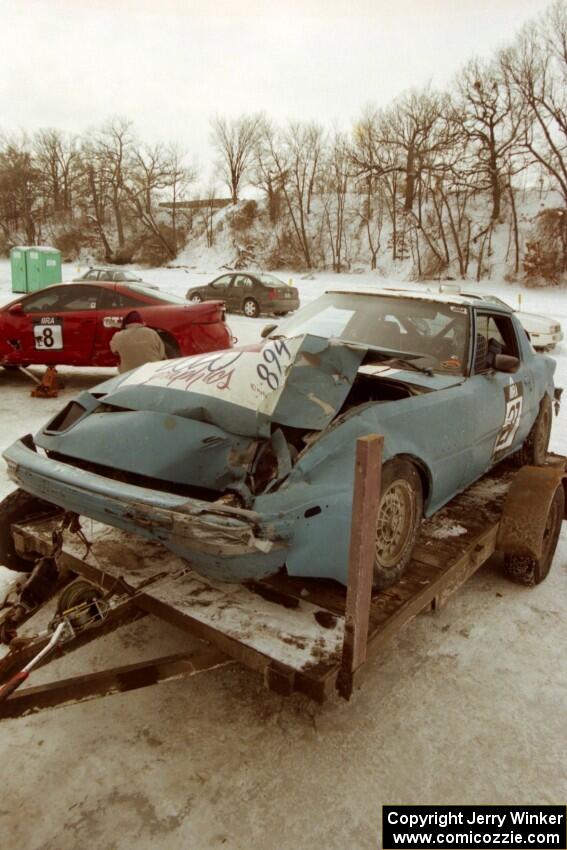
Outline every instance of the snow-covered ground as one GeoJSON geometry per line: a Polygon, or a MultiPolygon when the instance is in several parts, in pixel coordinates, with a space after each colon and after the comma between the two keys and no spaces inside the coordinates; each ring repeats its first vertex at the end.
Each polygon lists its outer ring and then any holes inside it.
{"type": "MultiPolygon", "coordinates": [[[[512,585],[502,577],[496,558],[479,571],[439,614],[419,616],[376,660],[370,661],[362,690],[348,704],[336,701],[320,709],[268,693],[255,673],[236,666],[197,677],[14,721],[0,724],[1,846],[41,850],[114,850],[207,850],[218,847],[247,850],[325,847],[377,848],[382,803],[559,803],[567,791],[564,758],[566,739],[564,714],[567,686],[565,623],[567,616],[567,535],[563,533],[550,577],[533,591],[512,585]]],[[[34,682],[186,649],[188,640],[181,632],[147,619],[116,633],[36,674],[34,682]]],[[[0,451],[25,432],[33,432],[72,395],[104,378],[111,370],[61,369],[67,385],[57,400],[31,399],[25,377],[0,372],[0,451]]],[[[567,291],[554,289],[527,290],[492,281],[481,285],[514,305],[521,294],[523,309],[549,314],[567,327],[567,291]]],[[[315,272],[312,280],[280,271],[280,278],[293,277],[304,303],[327,289],[393,285],[374,273],[340,276],[315,272]]],[[[177,294],[220,273],[212,261],[198,269],[144,270],[143,278],[177,294]]],[[[229,317],[234,333],[243,342],[255,340],[267,320],[229,317]]],[[[567,418],[563,413],[554,423],[552,449],[567,453],[567,418]]],[[[0,260],[0,304],[11,300],[8,262],[0,260]]],[[[556,352],[558,385],[567,387],[567,344],[556,352]]],[[[0,497],[12,487],[0,465],[0,497]]],[[[77,266],[65,267],[65,280],[77,274],[77,266]]]]}

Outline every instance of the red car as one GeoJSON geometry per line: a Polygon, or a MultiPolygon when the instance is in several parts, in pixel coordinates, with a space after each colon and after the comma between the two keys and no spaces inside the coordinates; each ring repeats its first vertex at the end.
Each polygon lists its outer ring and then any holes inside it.
{"type": "Polygon", "coordinates": [[[0,366],[26,366],[32,364],[85,366],[114,366],[118,360],[109,347],[112,336],[121,326],[124,316],[133,309],[139,311],[147,326],[154,328],[163,339],[168,357],[184,356],[224,349],[232,347],[232,335],[225,321],[224,303],[219,300],[189,305],[185,299],[147,288],[140,283],[71,283],[55,285],[16,300],[0,309],[0,366]]]}

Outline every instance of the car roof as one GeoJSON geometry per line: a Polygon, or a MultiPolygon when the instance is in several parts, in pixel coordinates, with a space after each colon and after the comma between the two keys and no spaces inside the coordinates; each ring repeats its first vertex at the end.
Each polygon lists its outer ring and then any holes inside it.
{"type": "MultiPolygon", "coordinates": [[[[352,296],[361,295],[370,295],[379,297],[402,298],[402,299],[428,301],[433,302],[480,308],[486,309],[487,303],[481,299],[461,294],[447,292],[447,293],[424,292],[407,289],[397,289],[392,287],[383,289],[337,290],[327,290],[325,294],[343,294],[352,296]]],[[[507,313],[512,313],[512,309],[502,305],[492,303],[489,308],[497,310],[507,313]]]]}
{"type": "Polygon", "coordinates": [[[129,269],[125,269],[112,267],[91,266],[85,274],[92,271],[107,272],[113,272],[111,273],[126,271],[124,272],[129,272],[135,274],[133,270],[129,269]]]}

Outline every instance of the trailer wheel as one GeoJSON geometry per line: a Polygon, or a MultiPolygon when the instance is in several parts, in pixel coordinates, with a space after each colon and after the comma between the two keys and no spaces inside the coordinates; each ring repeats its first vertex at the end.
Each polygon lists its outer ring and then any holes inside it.
{"type": "Polygon", "coordinates": [[[521,465],[526,465],[541,466],[546,462],[552,424],[552,405],[551,400],[546,393],[541,402],[538,415],[529,434],[519,452],[519,460],[521,465]]]}
{"type": "Polygon", "coordinates": [[[32,572],[37,554],[31,555],[29,560],[24,558],[17,553],[14,544],[11,531],[11,524],[31,519],[39,515],[55,510],[54,506],[35,497],[22,490],[17,489],[0,502],[0,563],[12,570],[23,572],[32,572]]]}
{"type": "Polygon", "coordinates": [[[565,496],[563,487],[561,484],[556,491],[549,509],[544,532],[542,553],[540,558],[535,559],[528,556],[516,555],[504,555],[504,571],[508,578],[517,583],[527,586],[534,586],[542,582],[548,575],[555,552],[563,520],[565,504],[565,496]]]}
{"type": "Polygon", "coordinates": [[[393,459],[384,464],[382,471],[382,490],[378,513],[375,560],[373,574],[374,587],[381,589],[391,586],[400,579],[409,563],[418,535],[423,513],[423,490],[420,476],[412,462],[400,459],[393,459]]]}

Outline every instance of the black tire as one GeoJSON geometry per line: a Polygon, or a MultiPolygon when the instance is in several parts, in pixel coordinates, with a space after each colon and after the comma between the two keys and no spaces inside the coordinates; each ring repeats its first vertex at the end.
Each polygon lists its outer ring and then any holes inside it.
{"type": "Polygon", "coordinates": [[[378,589],[384,589],[398,582],[409,564],[414,546],[417,540],[423,514],[423,490],[420,475],[412,463],[403,459],[392,459],[382,466],[382,490],[377,523],[376,550],[373,575],[373,586],[378,589]]]}
{"type": "Polygon", "coordinates": [[[193,293],[189,296],[188,300],[193,303],[201,303],[203,302],[203,298],[201,294],[196,292],[194,293],[193,293]]]}
{"type": "Polygon", "coordinates": [[[257,318],[260,314],[260,309],[258,303],[252,298],[246,298],[243,303],[242,308],[244,315],[251,318],[257,318]]]}
{"type": "Polygon", "coordinates": [[[166,354],[166,359],[172,359],[179,358],[181,355],[179,347],[176,341],[165,332],[157,331],[163,342],[166,354]]]}
{"type": "Polygon", "coordinates": [[[557,545],[565,510],[565,493],[561,484],[556,491],[550,507],[544,532],[543,549],[541,557],[537,560],[528,556],[504,555],[504,571],[508,578],[516,583],[526,586],[534,586],[542,582],[549,573],[557,545]]]}
{"type": "Polygon", "coordinates": [[[42,514],[52,513],[58,509],[54,506],[18,489],[7,496],[0,504],[0,563],[12,570],[23,572],[31,572],[35,561],[31,558],[27,560],[21,557],[16,551],[11,532],[11,524],[32,519],[42,514]]]}
{"type": "Polygon", "coordinates": [[[524,442],[519,452],[519,461],[522,466],[526,464],[536,466],[544,465],[546,461],[551,431],[553,412],[551,400],[547,394],[541,399],[539,412],[537,417],[528,436],[524,442]]]}

